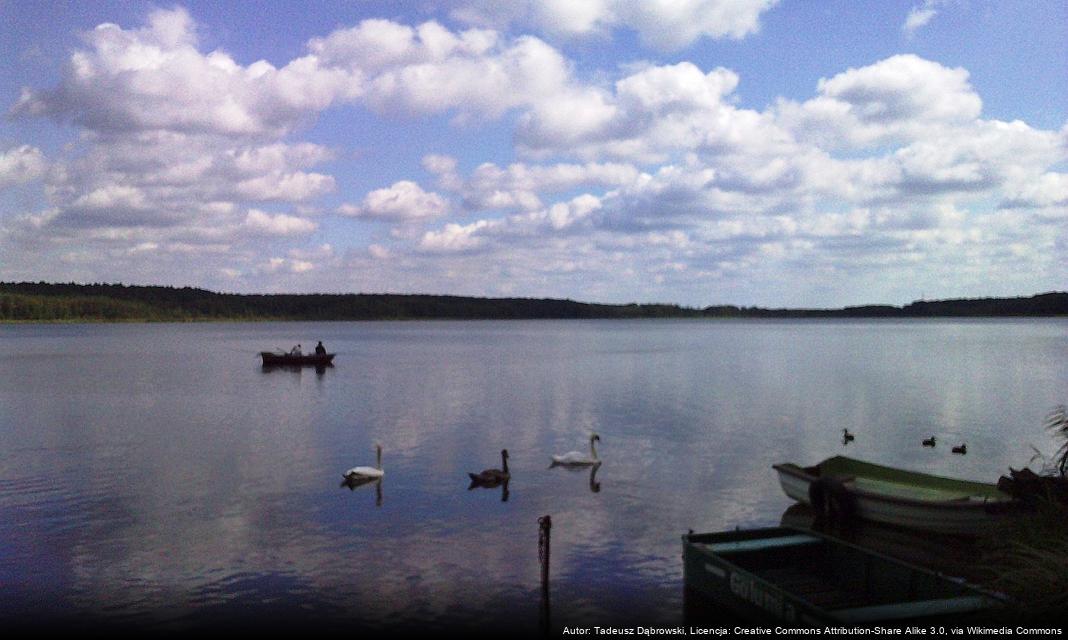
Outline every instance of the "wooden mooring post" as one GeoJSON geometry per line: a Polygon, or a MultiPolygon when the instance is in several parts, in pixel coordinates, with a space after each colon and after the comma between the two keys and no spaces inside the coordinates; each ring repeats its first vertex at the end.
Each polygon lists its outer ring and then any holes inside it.
{"type": "Polygon", "coordinates": [[[550,602],[549,579],[551,532],[552,524],[550,514],[538,518],[539,530],[539,537],[538,552],[541,571],[541,600],[539,624],[542,635],[548,635],[550,631],[550,602]]]}

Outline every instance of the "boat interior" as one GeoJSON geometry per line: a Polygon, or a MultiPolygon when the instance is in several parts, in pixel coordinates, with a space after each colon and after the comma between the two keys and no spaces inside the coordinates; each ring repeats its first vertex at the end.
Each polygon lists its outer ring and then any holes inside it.
{"type": "Polygon", "coordinates": [[[978,502],[999,501],[1010,501],[1011,497],[989,484],[946,478],[867,463],[839,456],[824,461],[817,465],[800,469],[807,474],[816,477],[833,477],[860,490],[878,494],[905,498],[936,501],[974,501],[978,502]]]}
{"type": "Polygon", "coordinates": [[[691,536],[691,541],[706,548],[744,571],[818,608],[832,613],[843,622],[853,622],[950,616],[981,610],[989,606],[990,600],[959,582],[846,544],[837,544],[802,531],[785,529],[776,531],[730,532],[730,539],[718,540],[713,537],[691,536]]]}

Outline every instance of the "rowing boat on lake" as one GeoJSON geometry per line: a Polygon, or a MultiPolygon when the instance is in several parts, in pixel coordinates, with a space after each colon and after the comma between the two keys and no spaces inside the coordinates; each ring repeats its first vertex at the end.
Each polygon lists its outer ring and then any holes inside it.
{"type": "Polygon", "coordinates": [[[995,485],[947,478],[868,463],[843,456],[835,456],[811,467],[801,467],[792,463],[774,464],[784,493],[795,500],[814,507],[817,511],[910,528],[950,534],[977,535],[1014,509],[1015,504],[1011,496],[998,490],[995,485]]]}
{"type": "Polygon", "coordinates": [[[263,366],[313,366],[320,367],[331,366],[333,358],[336,354],[329,353],[325,354],[307,354],[299,355],[286,353],[266,352],[260,352],[263,366]]]}

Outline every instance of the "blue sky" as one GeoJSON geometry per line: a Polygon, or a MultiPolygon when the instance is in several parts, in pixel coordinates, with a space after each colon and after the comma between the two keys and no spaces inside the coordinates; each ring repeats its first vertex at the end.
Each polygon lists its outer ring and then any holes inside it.
{"type": "Polygon", "coordinates": [[[448,2],[66,3],[0,2],[0,259],[0,279],[189,285],[234,292],[419,292],[498,296],[567,297],[590,301],[827,306],[959,296],[1026,295],[1068,286],[1068,73],[1068,10],[1063,2],[722,0],[543,2],[459,0],[448,2]]]}

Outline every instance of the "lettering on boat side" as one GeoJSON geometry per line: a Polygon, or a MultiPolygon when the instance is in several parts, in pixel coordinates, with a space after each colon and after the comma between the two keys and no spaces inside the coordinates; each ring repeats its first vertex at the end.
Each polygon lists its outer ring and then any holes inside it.
{"type": "Polygon", "coordinates": [[[740,598],[755,605],[777,617],[791,622],[796,620],[796,610],[792,605],[784,601],[782,595],[769,590],[757,583],[753,577],[736,572],[731,572],[729,582],[731,592],[740,598]]]}

